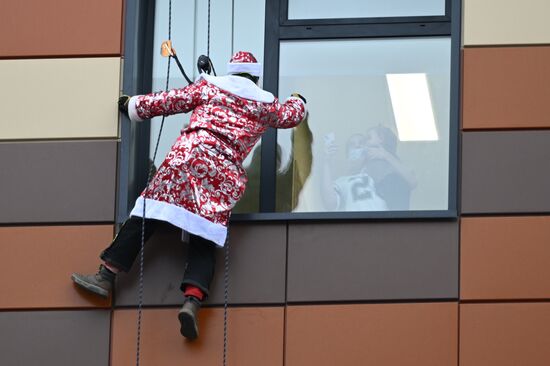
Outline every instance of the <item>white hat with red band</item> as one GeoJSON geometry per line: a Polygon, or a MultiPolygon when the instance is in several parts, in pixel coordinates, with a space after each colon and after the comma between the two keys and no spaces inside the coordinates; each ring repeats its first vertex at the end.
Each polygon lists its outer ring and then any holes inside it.
{"type": "Polygon", "coordinates": [[[235,53],[232,57],[230,61],[227,65],[227,73],[230,74],[247,73],[257,77],[261,76],[262,69],[262,65],[255,58],[251,52],[240,51],[235,53]]]}

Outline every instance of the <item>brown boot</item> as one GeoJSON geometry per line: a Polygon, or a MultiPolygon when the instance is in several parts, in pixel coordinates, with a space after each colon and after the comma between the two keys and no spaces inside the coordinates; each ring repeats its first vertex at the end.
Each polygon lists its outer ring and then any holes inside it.
{"type": "Polygon", "coordinates": [[[198,318],[197,314],[200,308],[201,304],[199,300],[194,297],[190,296],[185,298],[185,300],[183,305],[179,312],[178,317],[181,325],[180,330],[182,335],[190,340],[193,340],[197,338],[199,334],[198,325],[198,318]]]}
{"type": "Polygon", "coordinates": [[[92,275],[85,275],[77,273],[72,273],[71,278],[77,285],[86,290],[94,293],[103,297],[109,297],[113,287],[116,274],[107,269],[103,264],[101,264],[97,273],[92,275]]]}

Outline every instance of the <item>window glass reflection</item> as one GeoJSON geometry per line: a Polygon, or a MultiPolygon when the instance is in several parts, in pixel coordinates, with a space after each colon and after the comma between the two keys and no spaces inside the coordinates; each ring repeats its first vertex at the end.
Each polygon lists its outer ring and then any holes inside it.
{"type": "Polygon", "coordinates": [[[336,2],[332,0],[289,0],[288,9],[288,19],[310,19],[343,18],[392,17],[419,16],[436,16],[445,14],[445,0],[372,0],[368,1],[362,0],[340,0],[336,2]]]}
{"type": "Polygon", "coordinates": [[[308,99],[309,117],[298,129],[278,131],[279,161],[277,188],[277,211],[289,212],[423,210],[446,210],[448,205],[450,71],[450,38],[422,39],[303,41],[281,42],[279,94],[284,96],[298,90],[308,99]]]}

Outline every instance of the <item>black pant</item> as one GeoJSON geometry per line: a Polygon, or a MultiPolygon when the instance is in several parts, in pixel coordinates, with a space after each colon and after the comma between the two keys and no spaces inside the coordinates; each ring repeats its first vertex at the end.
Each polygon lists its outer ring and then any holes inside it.
{"type": "MultiPolygon", "coordinates": [[[[196,235],[191,234],[188,253],[188,260],[180,290],[184,291],[185,285],[192,285],[201,289],[206,296],[208,296],[210,284],[213,277],[215,265],[215,250],[216,246],[213,242],[196,235]]],[[[106,262],[125,272],[129,271],[141,249],[142,221],[142,217],[131,216],[124,224],[110,246],[101,253],[100,258],[106,262]]],[[[145,242],[149,239],[161,221],[150,219],[146,219],[144,236],[145,242]]]]}

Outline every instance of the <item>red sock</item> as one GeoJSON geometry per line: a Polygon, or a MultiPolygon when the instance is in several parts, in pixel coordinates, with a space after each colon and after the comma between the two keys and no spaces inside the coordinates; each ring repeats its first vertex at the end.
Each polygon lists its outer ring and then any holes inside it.
{"type": "Polygon", "coordinates": [[[104,266],[109,270],[115,274],[116,274],[120,271],[117,268],[110,264],[106,262],[104,262],[104,266]]]}
{"type": "Polygon", "coordinates": [[[184,295],[188,297],[191,296],[195,297],[196,298],[200,301],[202,301],[204,299],[205,295],[201,289],[195,286],[191,285],[186,285],[184,293],[184,295]]]}

